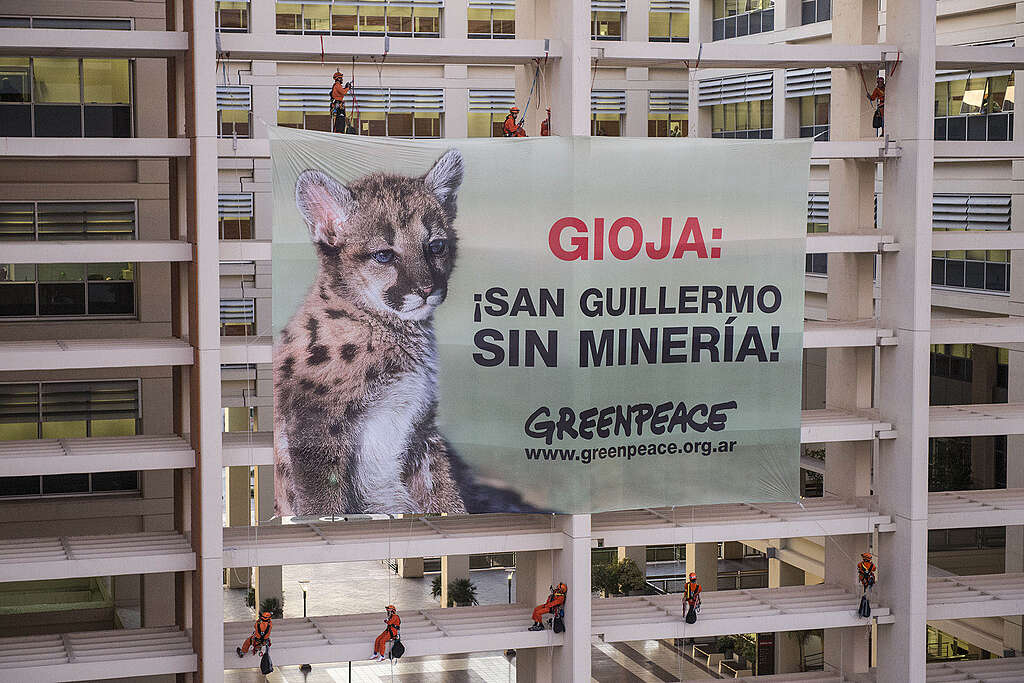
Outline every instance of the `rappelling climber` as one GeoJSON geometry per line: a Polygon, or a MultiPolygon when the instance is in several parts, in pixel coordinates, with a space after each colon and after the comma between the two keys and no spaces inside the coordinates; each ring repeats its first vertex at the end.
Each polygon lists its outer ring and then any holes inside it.
{"type": "Polygon", "coordinates": [[[241,658],[252,648],[254,655],[263,647],[269,647],[271,644],[270,635],[272,628],[271,612],[265,611],[260,614],[258,619],[254,624],[254,629],[252,634],[246,639],[241,647],[236,647],[236,654],[241,658]]]}
{"type": "Polygon", "coordinates": [[[567,587],[566,583],[559,583],[557,587],[551,587],[551,591],[546,601],[534,609],[532,614],[533,624],[528,630],[533,631],[539,631],[544,630],[543,619],[546,614],[553,614],[557,617],[559,617],[566,599],[567,587]]]}
{"type": "Polygon", "coordinates": [[[869,101],[873,103],[877,102],[876,108],[873,116],[872,123],[872,128],[880,129],[884,127],[884,111],[885,89],[886,85],[883,76],[878,76],[876,83],[876,87],[868,97],[869,101]]]}
{"type": "Polygon", "coordinates": [[[371,659],[375,661],[382,661],[386,658],[385,649],[388,642],[398,639],[400,635],[400,627],[401,621],[397,613],[397,608],[393,605],[387,605],[385,608],[386,612],[385,629],[375,640],[374,645],[374,653],[371,659]]]}
{"type": "Polygon", "coordinates": [[[551,109],[549,106],[546,110],[547,116],[544,121],[542,121],[540,129],[540,136],[550,136],[550,131],[551,109]]]}
{"type": "Polygon", "coordinates": [[[520,111],[518,107],[512,106],[503,124],[502,130],[504,137],[527,137],[526,131],[522,128],[521,121],[516,122],[520,111]]]}
{"type": "Polygon", "coordinates": [[[683,608],[683,615],[687,623],[695,623],[697,615],[700,612],[702,587],[697,580],[697,576],[695,572],[690,572],[682,594],[683,608]]]}
{"type": "Polygon", "coordinates": [[[877,569],[876,565],[872,562],[872,555],[869,551],[861,554],[862,560],[857,564],[858,578],[862,586],[862,594],[858,610],[858,615],[864,618],[870,617],[871,613],[868,595],[875,583],[876,578],[875,573],[877,569]]]}
{"type": "Polygon", "coordinates": [[[331,100],[330,111],[333,118],[333,132],[340,133],[345,132],[346,128],[347,120],[344,102],[344,98],[348,93],[352,86],[351,81],[345,83],[343,75],[340,71],[336,71],[333,76],[334,82],[331,92],[331,100]]]}

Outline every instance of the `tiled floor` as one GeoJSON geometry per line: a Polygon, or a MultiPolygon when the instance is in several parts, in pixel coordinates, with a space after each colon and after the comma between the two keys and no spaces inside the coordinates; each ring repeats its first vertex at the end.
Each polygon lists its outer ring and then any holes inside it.
{"type": "MultiPolygon", "coordinates": [[[[467,656],[455,655],[389,663],[357,662],[315,666],[305,679],[297,667],[280,668],[265,679],[270,683],[378,683],[514,683],[516,679],[515,660],[498,653],[479,653],[467,656]]],[[[610,644],[595,640],[592,649],[592,683],[669,683],[683,680],[710,679],[709,675],[679,655],[669,643],[661,641],[642,641],[610,644]]],[[[227,683],[259,683],[265,678],[254,670],[235,670],[227,673],[227,683]]]]}

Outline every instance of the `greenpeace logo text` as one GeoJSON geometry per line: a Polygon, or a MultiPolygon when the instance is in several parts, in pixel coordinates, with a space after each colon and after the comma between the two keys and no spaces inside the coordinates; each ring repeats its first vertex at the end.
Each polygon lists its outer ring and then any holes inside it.
{"type": "Polygon", "coordinates": [[[594,218],[591,225],[578,217],[562,217],[550,227],[548,239],[549,247],[554,256],[563,261],[612,259],[628,261],[643,254],[651,260],[682,259],[688,254],[701,259],[717,259],[722,257],[722,246],[707,245],[722,239],[724,230],[720,227],[710,227],[710,235],[706,235],[697,217],[690,216],[683,221],[675,221],[670,217],[663,217],[659,228],[648,226],[647,231],[635,217],[621,217],[610,221],[606,227],[606,218],[594,218]]]}

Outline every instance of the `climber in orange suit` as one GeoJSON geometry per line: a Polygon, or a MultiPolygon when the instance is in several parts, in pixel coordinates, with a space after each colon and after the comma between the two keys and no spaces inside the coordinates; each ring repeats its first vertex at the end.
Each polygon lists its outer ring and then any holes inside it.
{"type": "Polygon", "coordinates": [[[255,654],[262,646],[271,646],[271,641],[269,636],[272,629],[271,613],[265,610],[254,624],[254,629],[252,634],[246,639],[241,647],[236,649],[236,653],[240,658],[252,648],[255,654]]]}
{"type": "Polygon", "coordinates": [[[520,111],[517,106],[512,106],[503,124],[503,133],[504,137],[527,137],[525,131],[517,120],[517,117],[520,111]]]}
{"type": "Polygon", "coordinates": [[[399,638],[401,620],[394,605],[387,605],[385,609],[386,611],[385,630],[375,639],[374,646],[374,654],[372,658],[375,661],[382,661],[386,658],[385,649],[388,642],[399,638]]]}
{"type": "Polygon", "coordinates": [[[542,621],[545,614],[557,612],[560,607],[564,604],[566,599],[567,587],[565,583],[559,583],[557,587],[553,587],[549,596],[546,602],[536,607],[533,611],[532,616],[534,623],[528,630],[535,631],[545,630],[542,621]]]}

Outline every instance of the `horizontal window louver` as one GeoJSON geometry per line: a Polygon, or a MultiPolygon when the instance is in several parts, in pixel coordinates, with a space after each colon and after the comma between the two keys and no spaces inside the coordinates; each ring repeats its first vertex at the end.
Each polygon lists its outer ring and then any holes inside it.
{"type": "Polygon", "coordinates": [[[828,193],[809,193],[808,197],[807,218],[807,223],[827,224],[829,213],[829,197],[828,193]]]}
{"type": "Polygon", "coordinates": [[[35,232],[35,222],[34,207],[33,203],[15,202],[2,202],[0,206],[0,239],[18,239],[33,240],[35,232]]]}
{"type": "Polygon", "coordinates": [[[35,422],[39,420],[39,398],[38,394],[39,386],[34,384],[0,384],[0,424],[35,422]]]}
{"type": "Polygon", "coordinates": [[[218,110],[245,110],[247,111],[251,109],[251,86],[245,85],[219,85],[216,92],[217,106],[218,110]]]}
{"type": "Polygon", "coordinates": [[[516,5],[514,0],[469,0],[468,7],[476,9],[514,10],[516,5]]]}
{"type": "Polygon", "coordinates": [[[279,98],[278,109],[285,111],[299,111],[315,113],[330,113],[330,89],[324,87],[302,86],[281,86],[278,90],[279,98]]]}
{"type": "Polygon", "coordinates": [[[591,11],[601,11],[624,12],[626,11],[626,0],[591,0],[591,11]]]}
{"type": "Polygon", "coordinates": [[[255,322],[254,305],[254,300],[250,299],[240,299],[236,300],[220,300],[220,319],[221,323],[251,323],[255,322]]]}
{"type": "Polygon", "coordinates": [[[381,112],[392,113],[425,112],[442,113],[444,109],[444,96],[443,89],[437,88],[414,89],[410,88],[356,88],[355,94],[358,110],[362,112],[381,112]]]}
{"type": "Polygon", "coordinates": [[[795,98],[814,95],[830,94],[831,78],[831,70],[827,68],[819,69],[787,69],[785,75],[785,98],[795,98]]]}
{"type": "Polygon", "coordinates": [[[689,93],[686,89],[679,91],[649,91],[649,111],[653,112],[683,114],[688,112],[688,99],[689,93]]]}
{"type": "Polygon", "coordinates": [[[47,383],[42,384],[42,413],[44,422],[82,420],[136,419],[140,416],[139,403],[139,388],[137,380],[118,381],[47,383]]]}
{"type": "Polygon", "coordinates": [[[689,0],[650,0],[650,12],[688,12],[689,8],[689,0]]]}
{"type": "Polygon", "coordinates": [[[1010,230],[1010,195],[952,194],[935,194],[933,198],[933,227],[950,230],[1010,230]]]}
{"type": "Polygon", "coordinates": [[[515,94],[514,90],[469,90],[469,111],[476,112],[505,113],[515,104],[515,94]]]}
{"type": "Polygon", "coordinates": [[[253,196],[250,192],[241,194],[218,194],[218,214],[220,218],[235,218],[252,217],[253,213],[253,196]]]}
{"type": "Polygon", "coordinates": [[[700,81],[699,88],[700,106],[707,106],[737,102],[766,100],[772,98],[773,76],[771,71],[704,80],[700,81]]]}
{"type": "Polygon", "coordinates": [[[131,239],[135,234],[135,206],[133,202],[45,202],[37,204],[37,219],[39,239],[46,240],[103,239],[131,239]]]}
{"type": "Polygon", "coordinates": [[[596,90],[591,92],[591,105],[592,113],[597,114],[625,114],[626,108],[626,99],[624,91],[596,90]]]}

